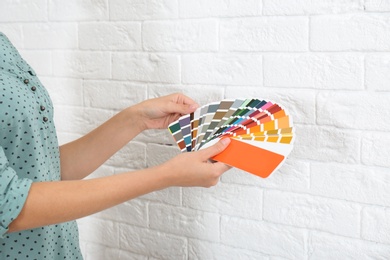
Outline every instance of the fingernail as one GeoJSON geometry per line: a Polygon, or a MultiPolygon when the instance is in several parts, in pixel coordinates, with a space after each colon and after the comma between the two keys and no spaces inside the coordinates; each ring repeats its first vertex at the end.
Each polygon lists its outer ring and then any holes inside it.
{"type": "Polygon", "coordinates": [[[221,142],[225,145],[227,145],[231,142],[230,138],[224,138],[222,140],[221,138],[221,142]]]}
{"type": "Polygon", "coordinates": [[[192,110],[196,110],[199,106],[198,104],[192,104],[194,105],[190,105],[190,109],[192,110]]]}

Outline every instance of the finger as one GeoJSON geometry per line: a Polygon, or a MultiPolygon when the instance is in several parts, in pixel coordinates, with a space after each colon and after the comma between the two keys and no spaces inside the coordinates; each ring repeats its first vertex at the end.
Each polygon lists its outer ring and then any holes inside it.
{"type": "Polygon", "coordinates": [[[228,170],[232,168],[232,167],[224,163],[219,162],[215,162],[214,164],[213,162],[213,168],[214,166],[216,170],[219,174],[219,176],[221,175],[228,170]]]}
{"type": "Polygon", "coordinates": [[[197,105],[189,104],[180,104],[172,102],[171,102],[168,104],[167,111],[165,112],[170,113],[183,114],[188,114],[194,112],[197,108],[198,107],[197,105]]]}
{"type": "Polygon", "coordinates": [[[181,93],[177,93],[173,95],[175,96],[174,101],[177,103],[186,104],[190,105],[194,105],[198,106],[198,105],[194,100],[187,96],[181,93]]]}
{"type": "Polygon", "coordinates": [[[220,153],[226,149],[230,143],[230,138],[223,138],[215,144],[203,150],[200,150],[199,153],[201,153],[205,160],[206,160],[220,153]]]}

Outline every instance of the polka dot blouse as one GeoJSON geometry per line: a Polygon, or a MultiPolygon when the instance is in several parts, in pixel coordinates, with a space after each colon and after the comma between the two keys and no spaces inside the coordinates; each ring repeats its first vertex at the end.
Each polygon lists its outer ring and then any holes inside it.
{"type": "Polygon", "coordinates": [[[7,234],[9,224],[16,218],[22,209],[29,192],[32,182],[55,181],[60,179],[60,163],[58,143],[53,118],[53,107],[49,95],[30,66],[22,59],[18,52],[5,35],[0,32],[0,259],[82,259],[79,247],[77,226],[75,221],[7,234]]]}

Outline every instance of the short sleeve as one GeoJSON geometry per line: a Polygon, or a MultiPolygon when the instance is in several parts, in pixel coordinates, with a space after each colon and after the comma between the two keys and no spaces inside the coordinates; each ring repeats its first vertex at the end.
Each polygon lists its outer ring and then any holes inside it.
{"type": "Polygon", "coordinates": [[[9,165],[8,160],[5,155],[2,147],[0,145],[0,238],[4,238],[4,236],[7,232],[10,224],[20,213],[23,207],[28,195],[32,182],[32,180],[25,178],[19,178],[16,173],[9,165]]]}

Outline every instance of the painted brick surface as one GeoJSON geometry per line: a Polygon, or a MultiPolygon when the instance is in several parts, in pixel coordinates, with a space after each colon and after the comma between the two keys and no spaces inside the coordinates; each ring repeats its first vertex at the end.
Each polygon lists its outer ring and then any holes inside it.
{"type": "Polygon", "coordinates": [[[193,209],[179,207],[175,207],[159,204],[149,204],[149,210],[150,228],[154,229],[158,229],[165,232],[182,236],[201,239],[211,241],[219,241],[220,218],[218,214],[205,212],[200,213],[193,209]]]}
{"type": "Polygon", "coordinates": [[[141,36],[141,24],[136,22],[129,22],[107,23],[95,23],[83,23],[79,25],[79,45],[81,49],[98,50],[134,50],[134,51],[142,49],[141,36]]]}
{"type": "Polygon", "coordinates": [[[368,97],[366,92],[359,92],[357,91],[353,93],[345,92],[321,92],[317,97],[317,123],[321,125],[330,125],[348,129],[348,128],[364,130],[388,131],[390,124],[384,120],[380,120],[380,118],[388,118],[390,115],[390,111],[382,109],[388,104],[390,97],[390,93],[371,93],[369,97],[368,97]]]}
{"type": "Polygon", "coordinates": [[[364,164],[378,166],[389,167],[390,163],[387,159],[390,154],[390,152],[387,148],[389,147],[390,143],[390,135],[387,131],[386,133],[379,133],[363,136],[362,143],[362,161],[364,164]]]}
{"type": "Polygon", "coordinates": [[[335,164],[313,163],[311,167],[311,191],[312,193],[326,197],[335,198],[343,200],[359,202],[365,204],[369,204],[389,206],[390,192],[387,187],[390,185],[390,177],[388,173],[388,168],[380,167],[369,167],[357,164],[335,164]]]}
{"type": "Polygon", "coordinates": [[[224,215],[237,216],[252,219],[261,219],[262,215],[262,208],[263,194],[262,189],[255,187],[250,187],[246,186],[221,184],[221,185],[206,190],[199,188],[183,189],[183,206],[195,209],[218,213],[224,215]]]}
{"type": "Polygon", "coordinates": [[[268,15],[298,15],[321,14],[332,14],[354,12],[360,11],[364,9],[363,0],[263,0],[263,14],[268,15]]]}
{"type": "Polygon", "coordinates": [[[256,16],[261,15],[262,9],[262,4],[261,0],[247,0],[243,5],[241,0],[233,0],[229,1],[223,0],[203,0],[195,1],[187,0],[179,1],[180,5],[180,18],[220,17],[231,17],[252,16],[256,16]]]}
{"type": "Polygon", "coordinates": [[[388,220],[390,216],[390,212],[388,208],[378,207],[364,207],[362,214],[363,221],[362,232],[362,237],[369,240],[381,243],[389,243],[390,239],[389,233],[390,227],[389,225],[390,223],[388,220]]]}
{"type": "Polygon", "coordinates": [[[363,56],[358,54],[280,54],[264,55],[264,85],[268,87],[286,87],[305,88],[328,89],[345,89],[350,90],[363,89],[363,74],[364,68],[363,56]]]}
{"type": "Polygon", "coordinates": [[[0,5],[0,22],[42,22],[47,20],[48,15],[47,10],[46,6],[47,4],[45,0],[38,0],[34,2],[28,0],[16,1],[10,1],[6,0],[8,1],[3,1],[0,5]]]}
{"type": "MultiPolygon", "coordinates": [[[[276,101],[283,105],[293,117],[296,137],[294,150],[281,168],[266,180],[237,169],[232,169],[223,175],[219,184],[209,189],[173,187],[151,193],[107,210],[79,220],[81,246],[85,260],[127,259],[154,260],[160,259],[208,260],[253,259],[259,260],[390,259],[390,148],[390,15],[390,0],[149,0],[67,0],[21,0],[17,1],[5,0],[0,2],[0,31],[7,35],[34,69],[51,95],[55,109],[55,120],[60,144],[71,141],[89,132],[121,110],[143,100],[177,92],[186,94],[202,105],[218,100],[251,97],[276,101]]],[[[149,130],[140,134],[88,178],[97,178],[155,166],[179,154],[169,130],[149,130]]]]}
{"type": "Polygon", "coordinates": [[[343,238],[328,234],[329,233],[312,232],[309,236],[308,242],[309,246],[308,251],[308,259],[377,259],[381,259],[385,260],[390,254],[390,249],[389,245],[385,245],[372,242],[364,241],[356,239],[343,238]],[[342,247],[339,245],[342,244],[342,247]]]}
{"type": "Polygon", "coordinates": [[[308,48],[308,22],[307,18],[271,17],[273,18],[266,17],[264,18],[249,18],[231,19],[220,22],[220,42],[221,50],[226,51],[306,51],[308,48]]]}
{"type": "Polygon", "coordinates": [[[137,0],[113,0],[109,2],[109,8],[110,20],[138,20],[161,19],[169,19],[176,18],[178,14],[178,1],[174,0],[153,0],[149,1],[137,0]]]}
{"type": "Polygon", "coordinates": [[[363,51],[390,51],[390,18],[387,14],[369,15],[354,15],[340,16],[320,16],[311,18],[311,37],[310,46],[312,50],[321,51],[352,51],[356,50],[363,51]]]}
{"type": "Polygon", "coordinates": [[[49,1],[49,8],[48,6],[49,14],[49,19],[52,21],[85,21],[104,20],[108,19],[108,4],[106,0],[91,0],[83,1],[73,0],[65,1],[57,0],[49,1]]]}
{"type": "Polygon", "coordinates": [[[365,10],[375,12],[389,12],[390,10],[390,1],[386,0],[366,0],[365,3],[365,10]]]}
{"type": "Polygon", "coordinates": [[[118,80],[123,80],[145,82],[178,83],[180,80],[180,64],[178,56],[169,54],[139,53],[112,53],[112,78],[118,80]]]}
{"type": "Polygon", "coordinates": [[[326,199],[309,195],[294,194],[290,193],[270,190],[264,193],[264,214],[263,219],[270,222],[285,224],[300,227],[309,227],[317,230],[321,230],[336,234],[353,237],[359,237],[360,216],[361,207],[354,203],[350,203],[334,200],[326,199]]]}
{"type": "Polygon", "coordinates": [[[262,78],[262,56],[258,54],[190,54],[182,56],[182,82],[188,84],[201,84],[228,85],[226,84],[235,85],[257,85],[261,84],[262,78]]]}
{"type": "Polygon", "coordinates": [[[240,248],[247,249],[266,254],[297,259],[302,259],[305,254],[304,246],[305,242],[305,234],[304,230],[300,230],[295,228],[281,225],[275,225],[267,222],[250,220],[233,218],[231,217],[223,217],[221,225],[221,239],[222,243],[240,248]]]}
{"type": "Polygon", "coordinates": [[[366,68],[366,80],[365,82],[367,89],[371,90],[386,91],[390,91],[390,76],[388,72],[390,71],[390,56],[382,54],[372,54],[366,56],[365,64],[366,68]]]}
{"type": "Polygon", "coordinates": [[[181,20],[177,21],[169,21],[165,22],[159,21],[155,21],[145,22],[143,25],[143,43],[145,50],[150,51],[214,51],[218,50],[218,29],[216,20],[198,20],[200,21],[188,20],[184,21],[181,20]]]}

